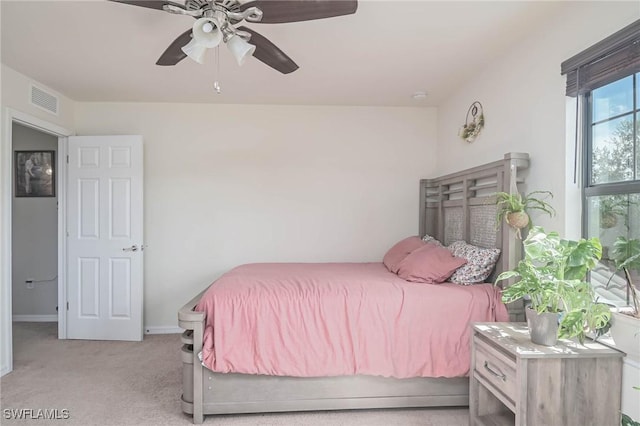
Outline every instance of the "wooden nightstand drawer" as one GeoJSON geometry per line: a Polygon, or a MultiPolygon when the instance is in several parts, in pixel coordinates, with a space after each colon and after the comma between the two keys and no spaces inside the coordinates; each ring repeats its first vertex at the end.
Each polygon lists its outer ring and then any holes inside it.
{"type": "Polygon", "coordinates": [[[474,366],[475,372],[480,375],[511,401],[515,400],[517,385],[516,363],[515,359],[510,358],[492,347],[491,345],[477,337],[476,342],[475,364],[474,366]]]}
{"type": "Polygon", "coordinates": [[[473,327],[470,385],[470,415],[469,424],[475,426],[549,426],[620,425],[620,394],[622,374],[622,358],[624,354],[595,342],[586,340],[584,344],[570,340],[561,340],[554,346],[541,346],[532,343],[525,323],[476,323],[473,327]]]}

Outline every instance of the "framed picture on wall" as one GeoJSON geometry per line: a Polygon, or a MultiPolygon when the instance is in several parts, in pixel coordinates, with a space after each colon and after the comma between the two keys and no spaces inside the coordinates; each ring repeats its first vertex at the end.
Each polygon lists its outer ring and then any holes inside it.
{"type": "Polygon", "coordinates": [[[14,165],[15,173],[15,197],[55,197],[55,151],[15,151],[15,161],[14,165]]]}

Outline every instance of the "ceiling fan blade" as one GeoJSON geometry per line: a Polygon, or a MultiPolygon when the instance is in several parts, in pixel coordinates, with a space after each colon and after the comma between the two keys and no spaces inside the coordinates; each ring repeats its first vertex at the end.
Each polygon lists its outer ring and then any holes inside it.
{"type": "Polygon", "coordinates": [[[263,18],[256,23],[282,23],[303,21],[327,18],[352,14],[356,12],[358,5],[357,0],[255,0],[243,4],[240,9],[243,11],[251,7],[258,7],[263,13],[263,18]]]}
{"type": "Polygon", "coordinates": [[[191,40],[192,29],[189,29],[176,38],[160,57],[156,63],[156,65],[166,66],[170,66],[175,65],[187,56],[181,49],[184,46],[188,44],[191,40]]]}
{"type": "Polygon", "coordinates": [[[109,1],[131,5],[136,6],[144,7],[153,9],[162,10],[164,5],[171,5],[184,10],[184,5],[170,1],[164,0],[109,0],[109,1]]]}
{"type": "Polygon", "coordinates": [[[257,47],[252,55],[257,59],[269,66],[284,74],[288,74],[298,69],[298,65],[275,45],[262,35],[246,27],[242,26],[237,29],[251,34],[251,38],[247,42],[257,47]]]}

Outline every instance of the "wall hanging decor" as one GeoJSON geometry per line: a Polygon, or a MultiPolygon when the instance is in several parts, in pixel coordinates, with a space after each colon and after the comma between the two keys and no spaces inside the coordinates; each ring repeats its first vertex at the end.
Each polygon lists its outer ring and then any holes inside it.
{"type": "Polygon", "coordinates": [[[15,151],[15,162],[14,166],[15,172],[15,197],[55,197],[55,151],[15,151]]]}
{"type": "Polygon", "coordinates": [[[485,121],[482,104],[478,101],[474,101],[469,108],[466,115],[465,124],[460,128],[459,135],[461,138],[468,142],[473,142],[479,134],[484,126],[485,121]]]}

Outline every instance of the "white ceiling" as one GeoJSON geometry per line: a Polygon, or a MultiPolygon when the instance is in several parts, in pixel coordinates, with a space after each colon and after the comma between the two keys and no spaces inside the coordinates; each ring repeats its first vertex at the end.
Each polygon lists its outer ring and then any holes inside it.
{"type": "Polygon", "coordinates": [[[107,1],[22,1],[1,0],[1,55],[2,63],[77,101],[201,102],[207,103],[342,105],[400,106],[436,106],[453,90],[503,51],[516,43],[557,9],[560,2],[532,1],[491,2],[483,1],[388,1],[360,0],[357,14],[321,20],[282,24],[247,24],[277,45],[299,65],[300,69],[289,75],[283,75],[252,58],[239,68],[226,48],[220,47],[220,76],[222,94],[218,95],[212,89],[216,74],[213,54],[209,55],[207,63],[200,65],[187,58],[172,67],[155,66],[155,62],[170,43],[193,24],[193,18],[107,1]],[[427,100],[416,101],[410,96],[417,91],[428,91],[427,100]]]}

